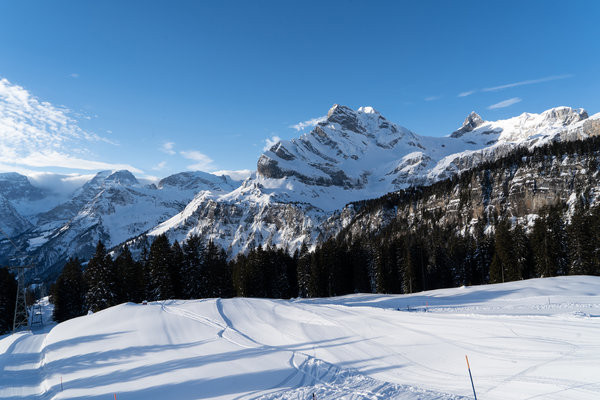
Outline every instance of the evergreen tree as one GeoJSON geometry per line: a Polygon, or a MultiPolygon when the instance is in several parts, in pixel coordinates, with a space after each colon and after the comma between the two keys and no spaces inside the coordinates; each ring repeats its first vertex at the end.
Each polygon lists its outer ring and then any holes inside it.
{"type": "Polygon", "coordinates": [[[151,244],[148,256],[147,266],[149,283],[148,288],[148,300],[160,300],[173,299],[175,296],[175,292],[172,279],[171,246],[165,233],[157,236],[151,244]]]}
{"type": "Polygon", "coordinates": [[[118,304],[119,293],[118,280],[115,271],[113,262],[111,258],[107,253],[105,246],[101,241],[98,241],[95,254],[90,260],[84,274],[87,289],[86,296],[86,304],[89,309],[95,312],[118,304]]]}
{"type": "Polygon", "coordinates": [[[595,270],[594,259],[596,243],[593,242],[594,238],[592,230],[593,223],[585,211],[584,205],[581,201],[576,204],[574,212],[571,219],[571,222],[567,229],[569,244],[569,274],[591,274],[595,270]]]}
{"type": "Polygon", "coordinates": [[[231,297],[233,288],[231,267],[227,261],[227,257],[225,252],[210,240],[204,253],[203,267],[201,271],[201,278],[204,284],[201,290],[202,297],[231,297]]]}
{"type": "Polygon", "coordinates": [[[297,264],[297,272],[298,292],[298,296],[304,298],[309,297],[310,287],[311,256],[308,250],[306,243],[303,243],[300,249],[297,264]]]}
{"type": "Polygon", "coordinates": [[[6,268],[0,267],[0,334],[3,334],[12,330],[14,317],[14,311],[17,288],[17,283],[13,274],[6,268]]]}
{"type": "Polygon", "coordinates": [[[204,258],[205,260],[205,246],[200,236],[193,234],[192,233],[183,244],[182,248],[184,256],[184,263],[182,269],[182,282],[183,298],[198,298],[202,297],[202,289],[207,283],[203,281],[203,276],[206,276],[202,273],[204,258]]]}
{"type": "Polygon", "coordinates": [[[116,270],[121,283],[121,294],[120,302],[134,302],[138,303],[145,299],[145,282],[144,277],[143,264],[134,260],[128,246],[126,244],[120,253],[114,261],[116,270]]]}
{"type": "Polygon", "coordinates": [[[52,296],[52,300],[54,305],[53,318],[55,321],[60,322],[86,314],[86,287],[81,264],[78,258],[69,258],[53,287],[52,296]]]}
{"type": "Polygon", "coordinates": [[[175,241],[171,247],[170,263],[169,267],[170,276],[173,287],[173,294],[175,298],[184,298],[183,282],[185,278],[183,274],[185,262],[185,257],[182,249],[178,242],[179,241],[175,241]]]}
{"type": "Polygon", "coordinates": [[[518,273],[515,269],[513,251],[513,243],[510,228],[510,223],[506,220],[501,220],[496,226],[494,248],[494,253],[490,267],[490,283],[498,283],[513,280],[518,273]]]}

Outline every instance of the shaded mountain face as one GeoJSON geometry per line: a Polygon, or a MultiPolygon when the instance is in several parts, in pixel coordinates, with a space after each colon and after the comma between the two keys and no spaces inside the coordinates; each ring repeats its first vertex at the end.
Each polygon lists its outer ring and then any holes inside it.
{"type": "MultiPolygon", "coordinates": [[[[336,234],[351,222],[355,210],[344,205],[354,201],[374,198],[416,185],[427,185],[473,168],[482,163],[503,157],[519,148],[534,148],[550,142],[582,139],[600,134],[600,113],[590,117],[584,110],[560,107],[538,114],[525,113],[513,118],[497,121],[486,121],[473,111],[456,131],[441,137],[421,136],[388,120],[370,106],[355,110],[335,104],[329,111],[326,119],[309,132],[295,139],[281,141],[263,153],[258,160],[256,174],[242,182],[201,172],[184,172],[164,178],[155,185],[142,185],[130,171],[102,171],[74,192],[68,200],[34,214],[19,212],[25,202],[44,201],[45,191],[36,188],[19,174],[0,176],[0,214],[4,216],[4,227],[29,255],[30,261],[42,265],[47,277],[55,276],[68,256],[90,257],[97,240],[103,240],[109,248],[127,242],[135,246],[142,242],[142,235],[154,236],[165,232],[171,240],[183,240],[194,232],[223,246],[231,257],[259,245],[272,245],[294,251],[304,243],[313,246],[336,234]]],[[[5,258],[15,256],[5,240],[0,242],[0,250],[5,258]]],[[[370,227],[376,229],[380,220],[373,217],[370,227]]]]}

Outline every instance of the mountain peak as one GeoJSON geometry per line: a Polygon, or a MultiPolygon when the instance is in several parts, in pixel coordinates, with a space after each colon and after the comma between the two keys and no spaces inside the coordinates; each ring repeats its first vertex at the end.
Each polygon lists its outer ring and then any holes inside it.
{"type": "Polygon", "coordinates": [[[119,170],[114,172],[107,177],[105,181],[110,182],[127,185],[131,185],[138,184],[138,182],[134,175],[130,171],[126,170],[119,170]]]}
{"type": "Polygon", "coordinates": [[[334,104],[330,109],[327,115],[327,123],[337,123],[344,129],[349,130],[355,132],[362,132],[363,130],[359,121],[358,117],[357,112],[346,106],[334,104]]]}
{"type": "Polygon", "coordinates": [[[463,123],[461,127],[456,131],[451,134],[451,137],[457,138],[467,133],[472,131],[483,124],[484,120],[473,110],[466,118],[463,123]]]}
{"type": "Polygon", "coordinates": [[[545,111],[541,114],[545,120],[550,120],[558,122],[565,126],[588,118],[588,114],[586,110],[582,108],[574,109],[570,107],[563,106],[559,107],[555,107],[545,111]]]}

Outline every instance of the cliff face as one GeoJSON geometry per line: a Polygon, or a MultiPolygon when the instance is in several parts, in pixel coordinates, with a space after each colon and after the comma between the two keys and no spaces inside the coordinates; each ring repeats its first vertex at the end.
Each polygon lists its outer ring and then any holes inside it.
{"type": "Polygon", "coordinates": [[[527,226],[531,224],[545,207],[557,205],[567,205],[565,212],[568,219],[576,202],[581,200],[593,206],[600,201],[600,140],[592,139],[584,142],[566,143],[537,149],[532,152],[518,152],[496,161],[473,169],[456,178],[427,187],[389,195],[381,199],[363,204],[358,203],[347,208],[357,210],[354,217],[343,235],[351,234],[355,237],[380,231],[396,217],[408,219],[412,224],[427,223],[454,227],[458,230],[471,229],[479,220],[491,225],[500,218],[511,218],[514,222],[527,226]]]}

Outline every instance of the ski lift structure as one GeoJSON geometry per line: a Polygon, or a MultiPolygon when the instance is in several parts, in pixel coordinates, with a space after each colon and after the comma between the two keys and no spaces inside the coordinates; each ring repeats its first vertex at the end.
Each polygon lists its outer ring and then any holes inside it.
{"type": "MultiPolygon", "coordinates": [[[[13,332],[24,330],[31,330],[32,325],[43,326],[43,316],[41,306],[37,301],[31,308],[31,319],[29,315],[29,308],[27,302],[27,287],[25,284],[25,271],[34,269],[34,282],[35,286],[40,292],[40,296],[44,296],[44,286],[42,281],[38,274],[37,267],[32,264],[24,265],[10,265],[6,267],[10,270],[16,272],[17,280],[17,291],[15,303],[15,308],[13,322],[13,332]]],[[[0,228],[0,231],[5,237],[19,253],[23,254],[22,252],[10,237],[0,228]]]]}

